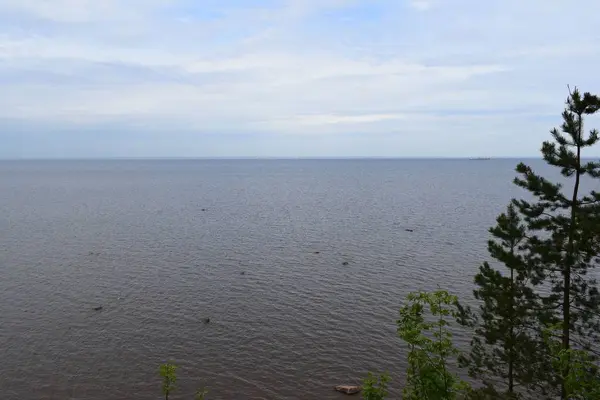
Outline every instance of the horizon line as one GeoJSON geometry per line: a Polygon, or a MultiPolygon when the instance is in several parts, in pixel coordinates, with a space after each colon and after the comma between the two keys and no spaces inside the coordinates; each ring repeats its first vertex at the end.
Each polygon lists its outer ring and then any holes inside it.
{"type": "Polygon", "coordinates": [[[526,159],[542,159],[542,156],[208,156],[204,157],[198,156],[159,156],[161,157],[143,156],[137,157],[133,156],[113,157],[108,156],[106,157],[34,157],[12,158],[0,158],[0,161],[171,161],[216,160],[214,161],[223,160],[284,160],[471,160],[475,161],[482,160],[503,160],[526,159]]]}

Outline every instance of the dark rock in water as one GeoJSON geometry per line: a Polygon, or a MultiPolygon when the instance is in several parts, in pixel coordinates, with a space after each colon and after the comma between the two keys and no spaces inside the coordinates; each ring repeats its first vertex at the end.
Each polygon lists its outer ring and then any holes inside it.
{"type": "Polygon", "coordinates": [[[204,318],[203,321],[205,323],[209,323],[210,322],[210,318],[204,318]]]}
{"type": "Polygon", "coordinates": [[[243,271],[239,274],[241,275],[245,275],[245,272],[243,271]]]}
{"type": "Polygon", "coordinates": [[[405,231],[410,232],[414,232],[414,230],[412,229],[405,229],[405,231]]]}
{"type": "Polygon", "coordinates": [[[320,252],[319,251],[315,251],[314,254],[320,254],[320,252]]]}
{"type": "Polygon", "coordinates": [[[349,265],[349,262],[345,261],[341,264],[345,266],[349,265]]]}
{"type": "Polygon", "coordinates": [[[95,311],[99,311],[103,309],[103,307],[101,306],[97,306],[99,307],[94,307],[93,310],[95,311]]]}
{"type": "Polygon", "coordinates": [[[202,208],[202,209],[200,210],[204,212],[208,210],[206,208],[202,208]]]}
{"type": "Polygon", "coordinates": [[[334,389],[339,392],[349,395],[357,394],[361,391],[361,387],[360,386],[350,385],[339,385],[334,387],[334,389]]]}

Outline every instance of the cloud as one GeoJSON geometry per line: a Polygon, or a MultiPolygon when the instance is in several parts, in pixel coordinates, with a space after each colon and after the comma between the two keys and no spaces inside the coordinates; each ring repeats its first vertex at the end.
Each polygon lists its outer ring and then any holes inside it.
{"type": "Polygon", "coordinates": [[[425,11],[429,10],[432,6],[432,2],[431,1],[423,0],[414,0],[410,2],[410,6],[416,9],[421,11],[425,11]]]}
{"type": "Polygon", "coordinates": [[[130,19],[137,19],[137,15],[147,15],[152,11],[170,4],[170,0],[133,0],[126,1],[116,0],[105,0],[101,1],[89,0],[1,0],[0,9],[4,15],[14,15],[24,19],[30,18],[63,23],[86,23],[102,21],[110,22],[123,21],[130,19]]]}
{"type": "MultiPolygon", "coordinates": [[[[138,137],[151,128],[154,142],[145,144],[147,153],[160,152],[165,138],[180,134],[186,150],[194,147],[192,141],[205,137],[218,144],[209,148],[229,149],[231,135],[244,135],[255,144],[267,140],[277,143],[270,155],[287,154],[299,148],[294,142],[302,137],[333,137],[348,144],[326,148],[332,156],[366,151],[372,156],[390,151],[390,142],[402,142],[398,155],[427,154],[428,145],[477,136],[488,139],[492,151],[506,155],[524,151],[513,144],[525,143],[528,154],[536,154],[540,141],[520,140],[518,134],[542,127],[542,138],[559,116],[568,83],[586,90],[600,91],[594,67],[600,60],[598,24],[600,5],[591,0],[583,0],[577,9],[564,1],[491,1],[458,0],[451,2],[372,0],[263,0],[255,2],[236,0],[133,0],[129,1],[47,0],[0,0],[0,80],[2,84],[0,118],[22,128],[19,134],[26,139],[32,130],[47,129],[49,138],[58,131],[96,130],[105,127],[123,132],[123,139],[138,137]],[[578,21],[575,31],[565,21],[578,21]],[[366,147],[363,140],[374,141],[366,147]]],[[[114,136],[93,142],[111,154],[114,136]]],[[[37,155],[34,140],[21,140],[37,155]]],[[[445,144],[448,155],[459,154],[459,149],[445,144]]],[[[210,150],[198,150],[198,155],[210,156],[210,150]]],[[[256,146],[245,146],[257,153],[256,146]]]]}

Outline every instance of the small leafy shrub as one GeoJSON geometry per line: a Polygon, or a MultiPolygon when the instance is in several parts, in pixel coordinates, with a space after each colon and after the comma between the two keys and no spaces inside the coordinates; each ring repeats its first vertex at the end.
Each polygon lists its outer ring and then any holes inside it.
{"type": "Polygon", "coordinates": [[[388,394],[387,387],[388,382],[391,380],[389,374],[382,374],[377,377],[373,374],[369,372],[367,377],[363,380],[362,397],[365,400],[384,400],[388,394]]]}
{"type": "Polygon", "coordinates": [[[469,385],[447,369],[449,361],[456,361],[459,355],[459,350],[452,344],[452,334],[449,329],[450,321],[460,319],[460,308],[456,297],[443,290],[439,290],[431,293],[424,292],[410,293],[407,297],[407,303],[400,309],[400,318],[397,322],[398,328],[398,335],[409,345],[407,380],[403,393],[403,400],[452,400],[463,398],[470,390],[469,385]]]}
{"type": "Polygon", "coordinates": [[[166,363],[161,365],[159,370],[160,374],[163,379],[162,386],[162,391],[165,396],[165,400],[169,400],[169,395],[175,388],[175,384],[177,379],[176,376],[176,370],[177,368],[175,364],[166,363]]]}

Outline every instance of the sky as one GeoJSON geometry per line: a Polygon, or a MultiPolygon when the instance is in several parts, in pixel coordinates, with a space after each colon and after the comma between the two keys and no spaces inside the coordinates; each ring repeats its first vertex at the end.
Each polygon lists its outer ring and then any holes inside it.
{"type": "MultiPolygon", "coordinates": [[[[558,124],[569,86],[600,94],[600,2],[596,0],[107,0],[0,0],[0,158],[204,157],[403,157],[538,156],[541,142],[549,138],[549,130],[558,124]]],[[[587,125],[600,128],[600,118],[593,117],[587,125]]]]}

